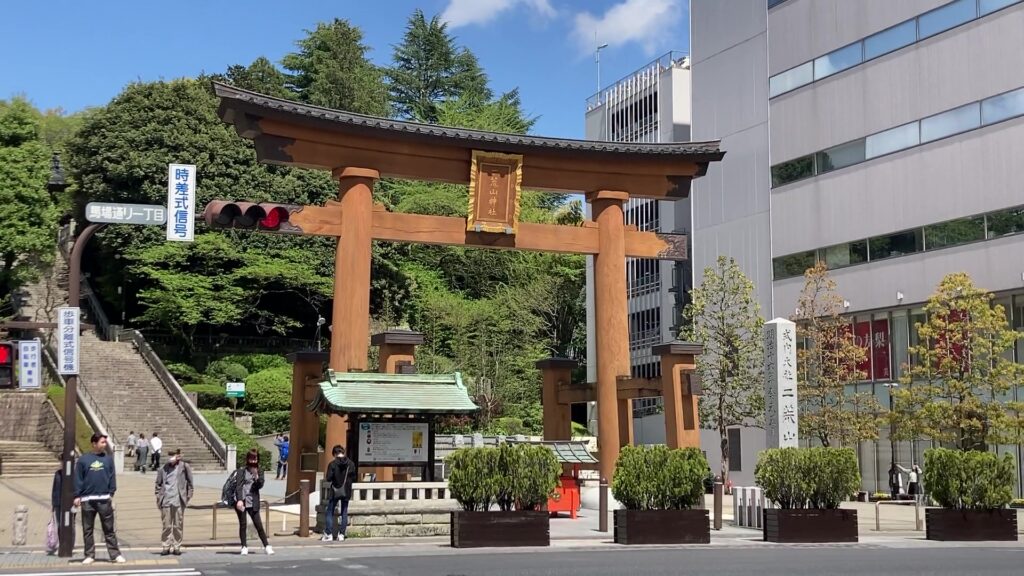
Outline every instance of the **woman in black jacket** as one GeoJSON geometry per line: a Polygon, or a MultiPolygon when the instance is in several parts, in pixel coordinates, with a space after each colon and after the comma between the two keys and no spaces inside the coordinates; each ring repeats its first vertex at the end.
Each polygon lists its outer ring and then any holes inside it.
{"type": "Polygon", "coordinates": [[[260,490],[264,484],[264,476],[259,464],[259,454],[257,449],[251,449],[246,456],[246,466],[240,471],[235,487],[236,512],[239,523],[239,535],[241,543],[241,555],[248,555],[247,540],[247,524],[246,513],[251,519],[268,556],[275,553],[269,543],[266,532],[259,515],[260,497],[260,490]]]}

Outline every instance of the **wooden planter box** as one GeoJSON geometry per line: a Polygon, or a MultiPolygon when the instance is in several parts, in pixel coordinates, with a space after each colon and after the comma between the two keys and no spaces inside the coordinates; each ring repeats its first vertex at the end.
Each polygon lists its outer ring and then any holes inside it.
{"type": "Polygon", "coordinates": [[[926,539],[938,541],[1017,541],[1017,511],[1010,509],[978,510],[960,510],[936,508],[927,508],[926,513],[926,539]]]}
{"type": "Polygon", "coordinates": [[[709,510],[666,510],[644,511],[616,509],[614,513],[614,541],[619,544],[634,545],[641,544],[710,544],[709,510]]]}
{"type": "Polygon", "coordinates": [[[810,509],[798,510],[764,509],[763,514],[763,541],[782,543],[819,543],[858,542],[857,511],[844,509],[826,510],[816,510],[810,509]]]}
{"type": "Polygon", "coordinates": [[[455,548],[542,546],[550,546],[550,517],[548,511],[478,512],[455,511],[451,513],[451,546],[455,548]]]}

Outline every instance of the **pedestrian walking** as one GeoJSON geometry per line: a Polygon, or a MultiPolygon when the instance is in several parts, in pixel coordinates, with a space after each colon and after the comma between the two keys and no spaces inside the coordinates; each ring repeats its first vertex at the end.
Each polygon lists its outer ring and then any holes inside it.
{"type": "Polygon", "coordinates": [[[92,452],[81,456],[75,467],[75,506],[81,506],[84,543],[84,557],[83,564],[92,564],[95,560],[94,530],[96,517],[99,516],[109,557],[114,563],[124,563],[125,559],[119,549],[115,530],[113,500],[116,490],[116,476],[112,457],[107,453],[108,441],[105,435],[94,433],[91,437],[92,452]]]}
{"type": "Polygon", "coordinates": [[[171,554],[180,555],[183,536],[183,517],[184,511],[194,493],[193,475],[190,467],[182,458],[182,451],[177,449],[170,452],[167,461],[158,471],[155,483],[155,494],[158,508],[161,512],[162,528],[162,550],[161,555],[166,556],[171,554]]]}
{"type": "Polygon", "coordinates": [[[907,494],[911,496],[916,502],[920,503],[923,495],[922,484],[922,472],[920,467],[915,464],[909,469],[898,466],[901,471],[908,474],[908,485],[907,494]]]}
{"type": "Polygon", "coordinates": [[[134,431],[130,431],[127,441],[126,446],[126,456],[130,458],[130,457],[134,457],[137,442],[137,438],[134,431]]]}
{"type": "Polygon", "coordinates": [[[160,460],[162,445],[162,441],[154,431],[149,442],[151,457],[151,466],[154,471],[158,469],[160,465],[160,460]]]}
{"type": "Polygon", "coordinates": [[[889,470],[888,479],[892,500],[898,500],[900,495],[903,491],[903,482],[900,467],[893,461],[889,470]]]}
{"type": "Polygon", "coordinates": [[[260,501],[260,490],[264,484],[264,474],[260,468],[258,450],[254,448],[249,451],[246,456],[246,464],[235,485],[235,507],[239,525],[239,535],[241,546],[240,555],[248,555],[247,538],[247,523],[246,514],[250,517],[267,554],[272,556],[274,552],[268,540],[266,532],[259,515],[260,501]]]}
{"type": "Polygon", "coordinates": [[[143,433],[140,433],[136,447],[136,460],[135,469],[145,474],[147,466],[149,461],[148,458],[150,447],[149,441],[148,441],[143,433]]]}
{"type": "Polygon", "coordinates": [[[279,435],[275,441],[275,445],[278,449],[279,455],[277,466],[277,474],[275,478],[279,480],[287,478],[288,456],[289,458],[290,445],[288,435],[279,435]]]}
{"type": "Polygon", "coordinates": [[[328,505],[325,511],[325,529],[321,541],[344,541],[348,523],[348,509],[352,491],[352,484],[356,481],[357,473],[355,464],[346,456],[344,448],[339,445],[335,445],[332,450],[333,460],[329,465],[324,480],[329,483],[330,489],[328,505]],[[335,523],[335,510],[340,504],[340,521],[335,523]]]}

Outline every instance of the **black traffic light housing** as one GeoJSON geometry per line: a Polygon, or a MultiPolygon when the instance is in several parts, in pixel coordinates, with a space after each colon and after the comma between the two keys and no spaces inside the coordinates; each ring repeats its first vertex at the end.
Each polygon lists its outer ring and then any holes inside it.
{"type": "Polygon", "coordinates": [[[13,342],[0,342],[0,388],[11,388],[15,386],[14,372],[15,346],[13,342]]]}
{"type": "Polygon", "coordinates": [[[234,228],[239,229],[251,229],[271,232],[296,233],[300,231],[289,222],[290,215],[302,208],[296,205],[269,203],[256,203],[240,201],[213,200],[204,208],[203,217],[208,226],[212,229],[234,228]]]}

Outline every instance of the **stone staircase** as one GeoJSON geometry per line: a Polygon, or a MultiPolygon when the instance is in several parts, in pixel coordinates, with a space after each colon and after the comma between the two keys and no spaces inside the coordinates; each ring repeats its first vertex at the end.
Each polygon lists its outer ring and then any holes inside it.
{"type": "Polygon", "coordinates": [[[59,455],[62,445],[63,427],[57,412],[48,400],[45,392],[6,390],[0,393],[0,420],[3,424],[0,433],[0,477],[35,475],[51,475],[59,466],[59,455]]]}
{"type": "Polygon", "coordinates": [[[0,440],[0,477],[4,478],[20,476],[51,476],[60,466],[58,455],[50,450],[41,442],[35,442],[0,440]]]}

